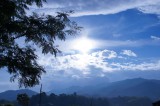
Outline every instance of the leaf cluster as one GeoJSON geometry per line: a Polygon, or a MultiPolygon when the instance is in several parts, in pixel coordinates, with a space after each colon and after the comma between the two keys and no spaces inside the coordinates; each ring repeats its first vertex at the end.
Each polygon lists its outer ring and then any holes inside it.
{"type": "Polygon", "coordinates": [[[60,51],[55,44],[55,39],[65,40],[67,35],[74,35],[78,33],[80,31],[81,27],[78,26],[77,23],[72,21],[68,18],[70,13],[72,13],[72,11],[62,13],[58,12],[56,16],[46,15],[40,15],[36,13],[29,15],[26,14],[26,11],[29,11],[29,6],[31,6],[35,3],[38,7],[42,7],[43,2],[47,2],[44,0],[3,0],[0,3],[0,57],[0,69],[3,68],[7,67],[7,71],[12,75],[11,80],[12,81],[14,81],[17,77],[20,86],[31,87],[39,83],[42,73],[46,73],[45,72],[44,68],[37,63],[37,58],[39,57],[35,54],[36,50],[30,45],[28,44],[32,44],[35,45],[40,48],[43,54],[47,54],[50,53],[56,56],[56,54],[60,51]],[[17,39],[20,40],[24,39],[25,45],[20,45],[17,41],[17,39]]]}

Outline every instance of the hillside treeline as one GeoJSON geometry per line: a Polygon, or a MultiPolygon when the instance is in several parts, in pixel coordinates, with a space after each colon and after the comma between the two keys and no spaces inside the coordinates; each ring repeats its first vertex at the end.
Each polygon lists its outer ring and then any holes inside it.
{"type": "MultiPolygon", "coordinates": [[[[75,94],[77,93],[69,94],[62,94],[58,95],[51,93],[53,94],[48,95],[45,93],[41,93],[41,102],[40,99],[40,95],[38,94],[31,97],[29,101],[29,106],[39,106],[39,102],[41,105],[42,106],[152,106],[152,102],[149,98],[143,97],[121,97],[107,98],[98,98],[82,96],[75,94]]],[[[22,106],[18,104],[18,101],[14,101],[10,102],[10,101],[1,100],[0,103],[1,104],[0,106],[3,104],[7,104],[8,103],[13,104],[13,106],[22,106]]]]}

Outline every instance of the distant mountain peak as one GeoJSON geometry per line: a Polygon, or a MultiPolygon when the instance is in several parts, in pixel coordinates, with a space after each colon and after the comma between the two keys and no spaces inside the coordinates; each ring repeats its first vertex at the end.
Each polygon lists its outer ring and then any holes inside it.
{"type": "Polygon", "coordinates": [[[11,101],[16,100],[17,95],[23,93],[25,93],[30,97],[36,94],[37,94],[37,92],[27,89],[21,89],[19,90],[8,90],[0,93],[0,101],[2,99],[11,101]]]}
{"type": "MultiPolygon", "coordinates": [[[[128,79],[123,80],[114,82],[107,83],[103,83],[100,85],[98,84],[93,86],[89,85],[85,87],[73,86],[65,89],[58,93],[66,93],[71,94],[76,91],[78,93],[76,94],[91,96],[98,96],[109,97],[126,96],[131,96],[144,97],[148,97],[154,100],[160,97],[160,80],[150,79],[146,79],[139,77],[138,78],[128,79]]],[[[53,93],[55,93],[54,91],[53,93]]]]}

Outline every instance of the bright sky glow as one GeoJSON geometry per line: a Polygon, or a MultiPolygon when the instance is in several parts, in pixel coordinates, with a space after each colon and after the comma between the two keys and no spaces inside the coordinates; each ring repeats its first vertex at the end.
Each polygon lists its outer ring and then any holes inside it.
{"type": "MultiPolygon", "coordinates": [[[[98,83],[97,77],[105,77],[111,81],[131,78],[138,77],[154,79],[160,79],[160,25],[160,0],[94,0],[47,0],[48,3],[43,6],[45,7],[38,9],[40,8],[31,7],[31,12],[43,13],[53,15],[58,11],[69,10],[74,10],[75,13],[71,15],[70,19],[78,23],[78,25],[83,27],[80,35],[72,36],[66,36],[67,40],[63,41],[56,40],[55,43],[62,52],[60,55],[59,53],[55,59],[55,55],[42,55],[41,51],[37,51],[38,59],[38,63],[44,67],[47,73],[42,75],[42,81],[45,85],[44,89],[50,90],[56,87],[58,88],[61,83],[62,88],[68,87],[70,85],[74,85],[76,77],[79,80],[85,80],[83,83],[87,81],[86,79],[92,78],[95,79],[93,84],[98,83]]],[[[1,75],[0,91],[4,90],[11,88],[9,82],[8,76],[2,73],[1,75]]],[[[17,43],[23,45],[23,40],[18,40],[17,43]]],[[[19,88],[16,84],[15,88],[19,88]]],[[[75,83],[81,85],[82,83],[75,83]]]]}
{"type": "Polygon", "coordinates": [[[86,37],[81,37],[83,38],[79,38],[73,41],[73,48],[74,50],[78,50],[79,52],[83,54],[87,54],[92,48],[93,50],[96,45],[94,41],[86,37]]]}

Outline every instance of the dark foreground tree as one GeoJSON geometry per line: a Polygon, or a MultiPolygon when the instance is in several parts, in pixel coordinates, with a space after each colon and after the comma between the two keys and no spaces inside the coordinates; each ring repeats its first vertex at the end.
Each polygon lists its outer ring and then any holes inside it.
{"type": "Polygon", "coordinates": [[[29,87],[31,87],[39,83],[42,73],[46,73],[45,72],[44,68],[37,63],[37,56],[35,53],[36,49],[34,49],[31,45],[31,44],[35,45],[40,48],[41,48],[43,54],[51,53],[52,54],[56,56],[57,52],[59,52],[58,48],[55,46],[54,41],[57,39],[64,40],[66,39],[66,35],[75,35],[81,28],[77,26],[76,22],[70,21],[68,17],[71,12],[59,13],[58,12],[56,16],[46,15],[39,15],[35,13],[31,15],[27,15],[25,11],[29,11],[29,6],[35,4],[39,7],[42,7],[43,2],[47,2],[44,0],[2,0],[0,3],[0,69],[5,69],[12,75],[11,80],[12,81],[16,80],[17,78],[20,86],[29,87]],[[17,43],[17,39],[20,40],[24,39],[25,43],[25,45],[21,45],[17,43]]]}
{"type": "Polygon", "coordinates": [[[14,106],[14,105],[9,103],[7,104],[3,104],[1,105],[0,103],[0,106],[14,106]]]}
{"type": "Polygon", "coordinates": [[[25,93],[23,94],[19,94],[17,95],[17,99],[18,103],[22,106],[28,106],[29,104],[29,98],[27,94],[25,93]]]}

